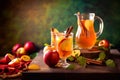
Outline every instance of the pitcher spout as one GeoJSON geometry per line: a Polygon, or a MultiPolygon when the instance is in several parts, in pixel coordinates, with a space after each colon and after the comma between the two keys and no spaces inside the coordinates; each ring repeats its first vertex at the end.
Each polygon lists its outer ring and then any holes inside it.
{"type": "Polygon", "coordinates": [[[80,12],[78,12],[73,15],[80,16],[80,12]]]}

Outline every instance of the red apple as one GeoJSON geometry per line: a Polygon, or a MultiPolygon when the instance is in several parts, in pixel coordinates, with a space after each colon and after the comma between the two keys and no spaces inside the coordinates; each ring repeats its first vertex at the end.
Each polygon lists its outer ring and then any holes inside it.
{"type": "Polygon", "coordinates": [[[50,67],[55,67],[56,63],[57,64],[59,60],[59,55],[57,51],[55,50],[48,50],[44,53],[43,57],[44,63],[48,65],[50,67]]]}
{"type": "Polygon", "coordinates": [[[25,52],[31,53],[35,51],[36,50],[36,46],[35,46],[34,42],[29,41],[24,44],[24,49],[27,51],[25,52]]]}
{"type": "Polygon", "coordinates": [[[5,57],[4,57],[0,59],[0,64],[7,64],[8,63],[5,57]]]}
{"type": "MultiPolygon", "coordinates": [[[[0,77],[2,74],[2,77],[5,72],[4,70],[9,67],[8,66],[7,64],[0,64],[0,77]]],[[[0,79],[2,80],[1,77],[0,79]]]]}
{"type": "Polygon", "coordinates": [[[17,49],[21,47],[22,47],[22,45],[18,43],[19,44],[15,44],[12,49],[12,53],[15,54],[16,54],[17,49]]]}
{"type": "Polygon", "coordinates": [[[14,67],[19,64],[20,64],[20,58],[16,58],[12,60],[7,64],[10,66],[14,67]]]}
{"type": "Polygon", "coordinates": [[[48,50],[55,50],[55,47],[50,45],[48,45],[44,47],[43,52],[44,53],[48,50]]]}
{"type": "Polygon", "coordinates": [[[26,54],[26,49],[25,51],[24,47],[20,47],[17,51],[16,53],[17,57],[21,57],[21,56],[26,54]]]}
{"type": "Polygon", "coordinates": [[[101,47],[109,48],[110,44],[108,40],[105,39],[101,40],[98,44],[98,46],[103,46],[101,47]]]}
{"type": "Polygon", "coordinates": [[[15,56],[11,55],[13,54],[7,53],[5,56],[6,61],[9,62],[15,58],[15,56]]]}

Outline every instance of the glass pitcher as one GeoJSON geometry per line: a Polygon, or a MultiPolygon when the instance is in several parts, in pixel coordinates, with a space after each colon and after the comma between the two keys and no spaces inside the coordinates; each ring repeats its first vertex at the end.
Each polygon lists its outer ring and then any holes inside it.
{"type": "Polygon", "coordinates": [[[76,38],[75,39],[76,43],[80,49],[90,49],[95,45],[96,41],[97,38],[102,34],[103,30],[103,21],[99,16],[95,16],[95,13],[84,13],[80,14],[80,12],[79,12],[75,14],[77,17],[77,22],[78,26],[76,34],[76,38]],[[98,20],[99,22],[99,31],[97,32],[95,32],[94,25],[94,20],[98,20]]]}

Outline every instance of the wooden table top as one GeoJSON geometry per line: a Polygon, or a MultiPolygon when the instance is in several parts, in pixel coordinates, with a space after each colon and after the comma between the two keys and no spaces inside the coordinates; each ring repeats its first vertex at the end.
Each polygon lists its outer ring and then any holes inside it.
{"type": "Polygon", "coordinates": [[[79,67],[79,65],[77,63],[73,63],[69,62],[72,64],[75,64],[78,68],[74,70],[69,70],[61,68],[51,68],[46,65],[43,61],[43,54],[42,49],[34,59],[32,62],[33,63],[39,64],[38,65],[42,68],[39,70],[32,70],[24,72],[23,71],[23,76],[27,76],[23,78],[26,78],[26,80],[28,75],[30,79],[30,76],[32,79],[32,76],[40,77],[41,78],[46,79],[46,77],[51,77],[52,75],[52,79],[51,80],[55,79],[53,78],[57,79],[54,77],[57,76],[61,78],[63,77],[64,79],[66,76],[67,80],[69,76],[69,79],[73,78],[73,77],[77,79],[79,78],[81,78],[77,76],[83,75],[81,77],[82,78],[84,79],[85,77],[87,80],[87,77],[93,77],[93,75],[99,74],[99,78],[105,75],[109,75],[108,76],[109,79],[111,75],[114,75],[115,78],[119,77],[120,73],[119,75],[120,71],[120,52],[116,49],[111,49],[110,51],[110,55],[111,54],[113,55],[113,59],[114,59],[117,65],[115,68],[110,68],[106,66],[100,65],[102,66],[98,65],[88,65],[86,66],[88,67],[84,68],[79,67]],[[68,75],[69,74],[71,75],[68,75]],[[39,76],[36,76],[37,75],[39,76]]]}

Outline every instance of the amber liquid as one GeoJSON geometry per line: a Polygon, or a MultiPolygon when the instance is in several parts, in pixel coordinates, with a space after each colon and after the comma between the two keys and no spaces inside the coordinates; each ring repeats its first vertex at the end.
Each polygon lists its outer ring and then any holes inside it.
{"type": "Polygon", "coordinates": [[[78,25],[78,29],[76,33],[76,43],[80,49],[81,48],[81,49],[89,49],[92,48],[95,45],[95,42],[96,42],[96,34],[94,30],[94,24],[92,20],[81,20],[81,25],[78,25]],[[81,25],[83,25],[81,26],[81,25]]]}
{"type": "Polygon", "coordinates": [[[56,45],[55,37],[55,33],[53,32],[51,32],[51,45],[54,46],[56,45]]]}
{"type": "Polygon", "coordinates": [[[61,59],[65,59],[71,55],[72,54],[73,46],[73,39],[72,35],[66,38],[65,39],[65,35],[57,35],[56,38],[57,46],[57,50],[59,54],[59,56],[61,59]]]}

